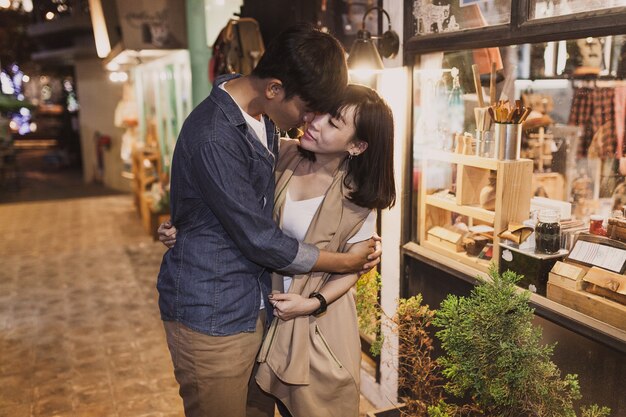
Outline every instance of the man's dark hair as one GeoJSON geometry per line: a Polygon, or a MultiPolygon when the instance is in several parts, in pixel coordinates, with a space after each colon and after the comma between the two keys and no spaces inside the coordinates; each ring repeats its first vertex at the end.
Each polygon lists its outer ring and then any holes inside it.
{"type": "Polygon", "coordinates": [[[268,46],[264,54],[250,75],[260,78],[275,78],[282,81],[286,98],[298,96],[314,111],[322,113],[335,113],[340,99],[348,81],[345,53],[339,41],[329,34],[323,32],[308,24],[301,24],[287,28],[277,36],[268,46]]]}

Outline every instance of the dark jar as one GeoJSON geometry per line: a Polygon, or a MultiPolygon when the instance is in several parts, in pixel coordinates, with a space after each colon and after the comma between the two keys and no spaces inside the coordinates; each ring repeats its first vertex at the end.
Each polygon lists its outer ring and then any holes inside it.
{"type": "Polygon", "coordinates": [[[553,254],[559,252],[561,244],[561,233],[559,219],[559,213],[554,210],[540,210],[538,217],[538,222],[535,229],[536,247],[536,253],[553,254]]]}

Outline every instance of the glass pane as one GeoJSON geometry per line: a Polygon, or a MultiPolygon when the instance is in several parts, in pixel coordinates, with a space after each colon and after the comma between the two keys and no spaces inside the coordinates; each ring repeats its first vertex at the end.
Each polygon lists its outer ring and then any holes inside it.
{"type": "Polygon", "coordinates": [[[414,0],[412,9],[413,21],[413,32],[414,36],[426,35],[436,33],[459,31],[509,23],[511,12],[511,0],[414,0]]]}
{"type": "Polygon", "coordinates": [[[582,12],[586,12],[626,6],[626,0],[561,0],[557,1],[553,0],[531,0],[531,19],[539,19],[573,14],[582,12]]]}
{"type": "Polygon", "coordinates": [[[626,243],[626,237],[609,219],[626,222],[621,213],[626,207],[626,35],[505,46],[433,53],[417,56],[413,67],[412,138],[413,147],[412,238],[424,247],[479,270],[486,268],[492,255],[503,265],[527,276],[519,285],[551,298],[547,285],[549,269],[532,269],[529,265],[540,266],[543,258],[535,254],[535,237],[520,242],[498,237],[510,224],[522,223],[533,229],[537,223],[534,214],[548,198],[557,207],[564,207],[560,221],[561,233],[560,260],[571,249],[576,233],[591,231],[626,243]],[[519,133],[519,159],[524,159],[528,174],[502,178],[512,164],[499,164],[494,142],[503,135],[496,129],[517,124],[514,131],[519,133]],[[497,125],[482,109],[511,108],[510,112],[518,106],[528,110],[528,117],[518,124],[519,113],[515,112],[507,125],[501,115],[497,125]],[[509,217],[499,225],[504,212],[496,213],[497,207],[522,207],[515,218],[509,217]],[[530,262],[520,267],[515,256],[501,256],[507,248],[529,256],[530,262]],[[499,180],[504,181],[505,190],[499,197],[495,191],[499,180]],[[492,243],[493,253],[484,250],[492,243]]]}

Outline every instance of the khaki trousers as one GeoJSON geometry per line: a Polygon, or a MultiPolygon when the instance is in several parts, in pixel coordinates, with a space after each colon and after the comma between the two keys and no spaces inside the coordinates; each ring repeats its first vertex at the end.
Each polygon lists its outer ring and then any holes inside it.
{"type": "Polygon", "coordinates": [[[260,390],[251,376],[264,333],[265,310],[261,310],[254,333],[241,333],[229,336],[209,336],[192,330],[178,322],[168,321],[164,322],[166,336],[174,367],[176,379],[180,386],[179,393],[183,400],[186,417],[274,417],[274,399],[260,390]]]}

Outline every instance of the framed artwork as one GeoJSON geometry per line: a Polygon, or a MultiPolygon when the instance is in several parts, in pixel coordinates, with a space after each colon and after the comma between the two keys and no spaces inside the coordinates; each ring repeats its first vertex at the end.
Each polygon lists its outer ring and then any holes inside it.
{"type": "Polygon", "coordinates": [[[511,14],[511,0],[412,0],[410,4],[410,10],[413,20],[412,36],[419,36],[480,28],[509,23],[511,14]]]}

